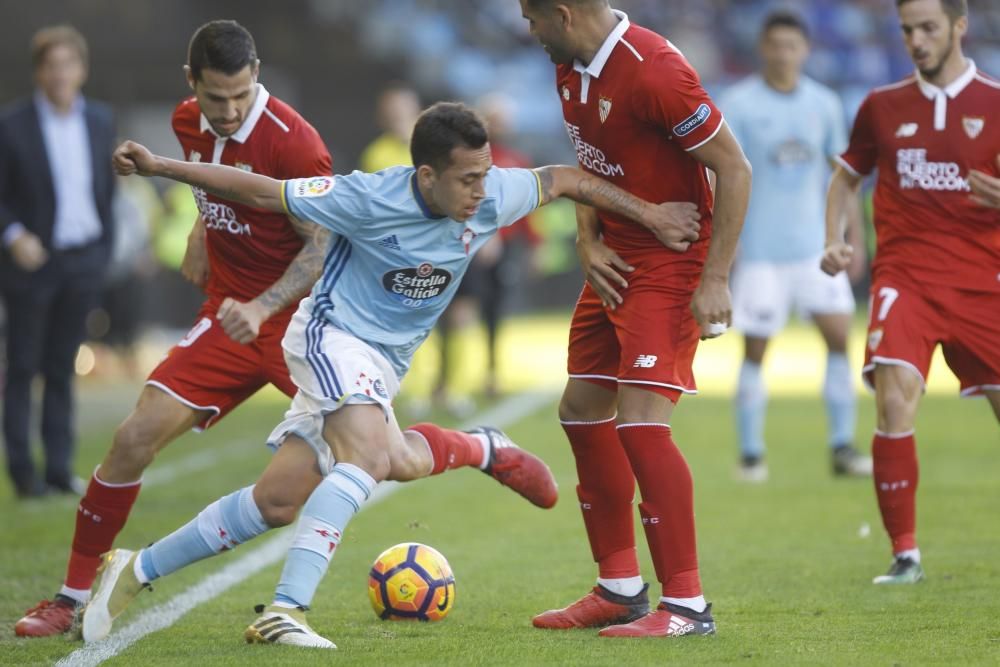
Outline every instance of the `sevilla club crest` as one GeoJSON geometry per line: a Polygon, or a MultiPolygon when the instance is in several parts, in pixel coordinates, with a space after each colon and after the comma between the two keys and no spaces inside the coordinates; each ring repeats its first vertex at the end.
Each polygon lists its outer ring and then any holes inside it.
{"type": "Polygon", "coordinates": [[[963,128],[970,139],[976,139],[980,134],[984,128],[985,122],[985,118],[981,117],[972,117],[964,116],[962,120],[963,128]]]}
{"type": "Polygon", "coordinates": [[[610,113],[612,105],[612,99],[601,96],[599,100],[598,105],[599,113],[599,117],[602,124],[605,123],[610,113]]]}

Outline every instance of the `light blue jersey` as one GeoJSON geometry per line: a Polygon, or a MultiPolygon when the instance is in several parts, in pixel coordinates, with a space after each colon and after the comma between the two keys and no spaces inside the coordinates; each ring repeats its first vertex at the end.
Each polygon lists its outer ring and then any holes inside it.
{"type": "Polygon", "coordinates": [[[812,258],[822,254],[825,238],[825,198],[830,172],[829,159],[841,153],[847,145],[846,122],[841,102],[833,91],[806,77],[802,77],[792,93],[782,93],[772,88],[759,75],[750,77],[735,85],[720,97],[719,105],[753,167],[753,182],[749,209],[740,239],[739,258],[744,261],[791,262],[812,258]]]}
{"type": "Polygon", "coordinates": [[[474,254],[501,228],[510,225],[539,206],[541,192],[538,178],[533,170],[492,168],[485,180],[486,196],[475,215],[465,222],[432,215],[417,189],[415,168],[395,167],[375,173],[354,172],[350,175],[289,180],[284,183],[282,194],[286,210],[297,218],[314,222],[340,235],[332,239],[321,278],[314,287],[308,302],[315,320],[323,319],[378,349],[392,365],[400,379],[408,369],[413,355],[455,294],[474,254]]]}

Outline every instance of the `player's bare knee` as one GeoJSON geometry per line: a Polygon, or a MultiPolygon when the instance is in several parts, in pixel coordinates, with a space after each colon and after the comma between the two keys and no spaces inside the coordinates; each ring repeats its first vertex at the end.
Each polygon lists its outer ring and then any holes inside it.
{"type": "Polygon", "coordinates": [[[258,509],[265,523],[272,528],[276,528],[289,525],[295,521],[301,505],[272,497],[266,497],[257,500],[258,509]]]}
{"type": "Polygon", "coordinates": [[[362,443],[352,439],[344,439],[330,445],[337,462],[353,464],[363,469],[377,482],[387,479],[391,470],[390,455],[388,443],[378,439],[362,443]]]}

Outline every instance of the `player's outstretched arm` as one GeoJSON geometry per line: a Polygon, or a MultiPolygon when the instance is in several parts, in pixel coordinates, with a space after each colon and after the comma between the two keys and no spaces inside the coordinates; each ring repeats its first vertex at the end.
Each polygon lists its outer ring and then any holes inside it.
{"type": "Polygon", "coordinates": [[[125,141],[113,152],[112,161],[116,172],[120,175],[160,176],[200,188],[219,197],[269,211],[284,212],[281,192],[283,185],[281,181],[260,175],[246,172],[236,168],[222,165],[183,162],[152,154],[144,145],[131,141],[125,141]]]}
{"type": "Polygon", "coordinates": [[[834,275],[849,267],[855,250],[845,239],[845,218],[849,209],[859,207],[858,198],[862,179],[838,164],[835,168],[828,189],[825,214],[826,234],[825,248],[821,263],[821,270],[830,275],[834,275]]]}
{"type": "Polygon", "coordinates": [[[244,303],[228,298],[223,301],[217,315],[225,332],[235,341],[245,344],[257,338],[261,324],[274,315],[302,299],[321,276],[327,247],[331,235],[330,231],[316,224],[299,220],[289,215],[289,222],[303,241],[302,248],[280,278],[265,291],[249,302],[244,303]]]}
{"type": "Polygon", "coordinates": [[[652,204],[606,181],[574,167],[558,165],[535,169],[541,184],[541,199],[538,206],[545,205],[553,199],[563,196],[585,205],[604,210],[635,221],[650,229],[665,246],[683,252],[694,241],[698,239],[700,215],[694,203],[676,202],[652,204]]]}

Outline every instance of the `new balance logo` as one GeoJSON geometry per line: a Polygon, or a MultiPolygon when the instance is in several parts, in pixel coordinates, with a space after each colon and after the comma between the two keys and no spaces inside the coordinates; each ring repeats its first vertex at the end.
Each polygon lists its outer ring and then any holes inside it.
{"type": "Polygon", "coordinates": [[[394,250],[401,250],[401,247],[395,234],[393,234],[378,241],[377,244],[378,246],[394,250]]]}
{"type": "Polygon", "coordinates": [[[654,368],[658,358],[656,355],[639,355],[635,361],[633,367],[636,368],[654,368]]]}
{"type": "Polygon", "coordinates": [[[904,123],[898,128],[895,136],[898,138],[904,138],[913,137],[916,133],[918,129],[918,123],[904,123]]]}

